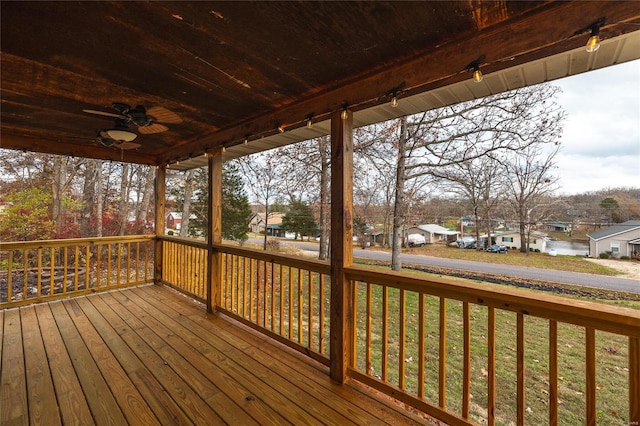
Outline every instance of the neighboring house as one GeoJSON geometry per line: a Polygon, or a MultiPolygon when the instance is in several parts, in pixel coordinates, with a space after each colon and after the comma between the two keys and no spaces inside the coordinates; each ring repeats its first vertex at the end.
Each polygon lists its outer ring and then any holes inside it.
{"type": "MultiPolygon", "coordinates": [[[[285,214],[277,212],[271,212],[268,216],[268,224],[267,235],[277,236],[284,236],[284,232],[280,235],[280,228],[283,218],[285,214]]],[[[264,233],[265,229],[264,212],[259,213],[255,213],[251,219],[249,223],[249,228],[250,232],[255,233],[264,233]]]]}
{"type": "Polygon", "coordinates": [[[571,227],[571,223],[563,222],[555,222],[553,223],[547,223],[546,225],[548,230],[551,231],[558,231],[567,232],[569,231],[571,227]]]}
{"type": "Polygon", "coordinates": [[[438,242],[450,243],[456,241],[460,232],[458,231],[452,231],[436,224],[427,224],[425,225],[421,225],[409,227],[405,230],[405,236],[411,234],[419,234],[424,236],[427,244],[432,244],[438,242]]]}
{"type": "Polygon", "coordinates": [[[613,225],[607,228],[598,230],[587,234],[589,238],[589,257],[597,258],[601,253],[610,252],[613,257],[627,256],[631,257],[636,253],[640,252],[640,221],[636,220],[630,220],[625,222],[613,225]]]}
{"type": "Polygon", "coordinates": [[[179,230],[182,220],[182,213],[172,212],[171,212],[167,214],[166,221],[166,228],[174,230],[179,230]]]}
{"type": "MultiPolygon", "coordinates": [[[[497,232],[492,235],[492,239],[497,244],[505,245],[506,247],[514,249],[520,249],[521,245],[521,240],[519,231],[507,231],[503,232],[497,232]]],[[[545,252],[547,247],[547,234],[534,230],[530,232],[529,241],[529,250],[538,250],[541,252],[545,252]]]]}
{"type": "MultiPolygon", "coordinates": [[[[180,230],[181,228],[182,217],[182,213],[176,212],[171,212],[167,214],[166,221],[165,225],[167,229],[176,230],[180,230]]],[[[190,220],[197,218],[195,214],[191,214],[189,217],[190,220]]]]}

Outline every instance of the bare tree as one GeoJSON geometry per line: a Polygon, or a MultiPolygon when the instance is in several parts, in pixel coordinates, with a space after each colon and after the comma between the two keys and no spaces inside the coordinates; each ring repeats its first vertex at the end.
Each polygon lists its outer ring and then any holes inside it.
{"type": "Polygon", "coordinates": [[[187,237],[188,234],[189,224],[191,213],[191,204],[194,187],[195,182],[194,181],[195,169],[191,169],[187,171],[184,180],[184,194],[181,224],[179,235],[181,237],[187,237]]]}
{"type": "Polygon", "coordinates": [[[281,168],[286,179],[281,180],[282,191],[289,195],[290,203],[305,199],[311,203],[316,202],[319,206],[320,245],[319,250],[319,259],[328,259],[329,248],[330,223],[329,208],[330,190],[329,186],[330,180],[330,139],[327,135],[322,137],[281,148],[276,151],[282,159],[281,168]]]}
{"type": "Polygon", "coordinates": [[[500,200],[500,190],[503,186],[499,181],[502,175],[501,163],[490,154],[459,163],[455,163],[448,167],[433,169],[432,175],[449,183],[448,188],[451,192],[466,200],[472,208],[476,233],[476,248],[481,251],[480,237],[481,225],[481,216],[484,221],[488,237],[488,241],[490,245],[492,228],[491,223],[493,209],[500,200]]]}
{"type": "Polygon", "coordinates": [[[278,169],[279,161],[279,157],[276,151],[268,151],[268,152],[256,154],[239,159],[238,162],[240,169],[248,183],[249,189],[257,201],[263,205],[265,213],[264,222],[264,236],[263,249],[267,250],[267,240],[268,222],[270,211],[270,204],[273,198],[278,194],[279,180],[279,173],[278,169]]]}
{"type": "Polygon", "coordinates": [[[557,178],[551,174],[555,164],[555,157],[559,151],[559,143],[550,152],[546,153],[543,146],[538,144],[530,146],[521,150],[514,152],[502,160],[508,202],[515,214],[518,222],[521,242],[520,251],[528,254],[531,231],[531,225],[537,221],[532,221],[532,214],[540,215],[548,210],[550,203],[548,198],[556,188],[557,178]]]}
{"type": "MultiPolygon", "coordinates": [[[[408,117],[405,124],[400,120],[401,132],[397,142],[403,145],[403,153],[398,155],[398,168],[396,190],[396,212],[401,213],[405,210],[403,194],[405,183],[420,176],[434,175],[435,170],[505,151],[520,151],[529,147],[558,141],[560,134],[560,128],[564,113],[554,99],[559,88],[546,84],[528,87],[450,106],[408,117]]],[[[401,266],[399,258],[400,251],[394,247],[392,254],[392,269],[399,270],[401,266]]],[[[394,217],[394,235],[400,235],[400,228],[404,223],[401,217],[394,217]]]]}

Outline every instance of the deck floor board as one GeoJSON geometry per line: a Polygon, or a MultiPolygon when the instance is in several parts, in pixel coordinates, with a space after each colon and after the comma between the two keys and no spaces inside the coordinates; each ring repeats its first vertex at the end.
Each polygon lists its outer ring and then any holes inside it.
{"type": "Polygon", "coordinates": [[[393,425],[430,424],[380,397],[374,397],[353,384],[338,385],[330,381],[326,367],[221,315],[208,315],[202,305],[161,286],[148,285],[135,288],[91,295],[0,312],[0,423],[21,425],[38,424],[275,424],[343,425],[354,424],[386,424],[393,425]]]}

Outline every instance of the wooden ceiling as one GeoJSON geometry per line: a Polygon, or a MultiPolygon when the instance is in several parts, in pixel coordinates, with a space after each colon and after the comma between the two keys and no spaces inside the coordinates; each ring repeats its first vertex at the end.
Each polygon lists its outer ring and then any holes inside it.
{"type": "MultiPolygon", "coordinates": [[[[640,8],[636,2],[577,2],[473,1],[444,2],[68,2],[1,2],[1,74],[0,147],[151,164],[162,164],[193,157],[222,144],[239,155],[293,142],[325,132],[321,123],[315,132],[302,132],[310,115],[315,123],[325,122],[331,113],[347,106],[356,112],[376,111],[380,119],[391,118],[397,111],[384,112],[394,90],[401,100],[468,81],[467,65],[484,55],[482,70],[487,76],[577,49],[585,44],[589,34],[580,32],[601,18],[607,19],[600,33],[605,40],[640,32],[640,8]],[[182,124],[168,124],[169,131],[137,137],[140,148],[126,151],[102,146],[95,137],[100,129],[114,126],[111,118],[87,114],[83,109],[112,112],[111,103],[165,107],[183,118],[182,124]],[[283,135],[276,130],[279,124],[287,130],[283,135]]],[[[609,59],[605,66],[640,55],[609,59]]],[[[637,36],[626,48],[637,46],[637,36]]]]}

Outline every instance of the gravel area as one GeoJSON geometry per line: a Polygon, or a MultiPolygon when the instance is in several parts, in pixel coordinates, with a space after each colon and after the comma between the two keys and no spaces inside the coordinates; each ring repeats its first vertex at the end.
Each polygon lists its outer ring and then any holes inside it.
{"type": "Polygon", "coordinates": [[[602,265],[621,272],[620,278],[626,278],[640,280],[640,261],[632,260],[621,260],[603,259],[585,258],[585,260],[602,265]]]}

